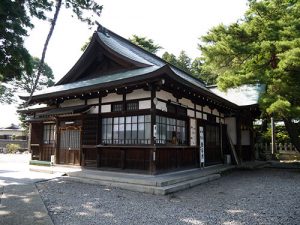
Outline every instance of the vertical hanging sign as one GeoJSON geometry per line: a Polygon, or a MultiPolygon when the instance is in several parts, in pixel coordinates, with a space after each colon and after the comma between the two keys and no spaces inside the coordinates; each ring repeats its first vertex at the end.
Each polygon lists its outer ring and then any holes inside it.
{"type": "Polygon", "coordinates": [[[200,157],[200,167],[204,167],[205,159],[205,154],[204,139],[204,129],[201,125],[199,128],[199,151],[200,155],[199,153],[200,157]]]}

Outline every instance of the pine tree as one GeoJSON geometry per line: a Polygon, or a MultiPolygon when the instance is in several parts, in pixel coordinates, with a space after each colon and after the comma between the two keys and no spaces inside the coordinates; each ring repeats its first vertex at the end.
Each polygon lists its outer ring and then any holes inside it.
{"type": "Polygon", "coordinates": [[[222,89],[239,86],[245,84],[266,84],[266,92],[261,96],[259,104],[264,114],[275,117],[284,121],[292,142],[300,152],[300,141],[295,122],[300,119],[300,51],[300,1],[294,0],[249,0],[249,8],[242,19],[228,26],[222,24],[211,29],[208,34],[202,37],[203,45],[200,45],[206,70],[218,75],[218,86],[222,89]]]}

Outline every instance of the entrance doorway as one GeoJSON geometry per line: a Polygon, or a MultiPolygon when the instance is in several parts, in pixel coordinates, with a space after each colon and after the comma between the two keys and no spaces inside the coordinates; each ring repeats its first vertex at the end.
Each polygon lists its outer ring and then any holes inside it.
{"type": "Polygon", "coordinates": [[[222,156],[221,139],[221,135],[220,124],[215,123],[208,121],[200,121],[199,119],[198,124],[198,143],[197,141],[199,148],[199,157],[200,167],[214,165],[222,163],[222,156]]]}
{"type": "Polygon", "coordinates": [[[220,126],[217,124],[206,124],[205,127],[205,165],[213,165],[217,164],[222,163],[222,156],[220,136],[220,126]]]}
{"type": "Polygon", "coordinates": [[[63,126],[65,127],[60,127],[59,132],[60,130],[60,136],[59,157],[59,163],[61,164],[65,164],[80,165],[80,156],[81,136],[81,127],[79,126],[63,126]]]}

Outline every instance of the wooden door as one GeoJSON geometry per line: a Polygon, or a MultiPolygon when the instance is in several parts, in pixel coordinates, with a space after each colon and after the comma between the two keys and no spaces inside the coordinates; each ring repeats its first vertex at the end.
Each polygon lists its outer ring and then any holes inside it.
{"type": "Polygon", "coordinates": [[[220,140],[220,129],[219,125],[215,124],[206,124],[205,127],[205,165],[212,165],[222,163],[222,156],[220,140]]]}
{"type": "Polygon", "coordinates": [[[61,127],[60,130],[60,136],[59,157],[59,163],[62,164],[67,164],[80,165],[80,156],[81,136],[81,127],[77,126],[69,126],[67,127],[61,127]]]}

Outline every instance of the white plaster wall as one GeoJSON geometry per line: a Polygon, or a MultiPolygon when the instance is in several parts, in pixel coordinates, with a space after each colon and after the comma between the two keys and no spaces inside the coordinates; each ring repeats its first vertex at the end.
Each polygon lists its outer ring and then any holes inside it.
{"type": "Polygon", "coordinates": [[[225,119],[225,124],[227,124],[227,130],[228,134],[231,139],[233,144],[236,145],[237,141],[236,130],[236,118],[234,117],[228,117],[226,118],[225,119]]]}
{"type": "Polygon", "coordinates": [[[151,100],[146,100],[142,101],[139,101],[139,109],[147,109],[151,108],[151,100]]]}
{"type": "Polygon", "coordinates": [[[178,102],[185,106],[189,107],[190,108],[194,108],[194,105],[191,100],[185,98],[181,98],[181,100],[180,98],[178,102]]]}
{"type": "Polygon", "coordinates": [[[203,119],[206,120],[207,120],[207,114],[203,113],[203,119]]]}
{"type": "Polygon", "coordinates": [[[158,91],[156,93],[156,97],[167,101],[168,100],[172,100],[170,101],[176,102],[177,100],[172,94],[163,90],[158,91]]]}
{"type": "Polygon", "coordinates": [[[196,120],[194,119],[190,119],[190,145],[192,146],[196,146],[197,142],[196,124],[196,120]]]}
{"type": "Polygon", "coordinates": [[[200,118],[201,120],[202,116],[202,113],[198,112],[196,112],[196,118],[200,118]]]}
{"type": "Polygon", "coordinates": [[[221,115],[219,116],[224,117],[224,114],[222,113],[219,114],[221,115]]]}
{"type": "Polygon", "coordinates": [[[219,117],[216,117],[216,123],[220,123],[220,121],[219,117]]]}
{"type": "Polygon", "coordinates": [[[219,111],[216,109],[215,108],[212,112],[213,115],[219,116],[219,111]]]}
{"type": "Polygon", "coordinates": [[[136,89],[138,90],[134,90],[133,92],[126,95],[126,100],[131,100],[145,98],[149,98],[151,97],[151,93],[150,91],[146,91],[142,89],[136,89]]]}
{"type": "Polygon", "coordinates": [[[88,105],[97,104],[99,103],[99,98],[94,98],[92,99],[88,99],[87,102],[88,105]]]}
{"type": "Polygon", "coordinates": [[[98,114],[98,112],[99,106],[92,106],[90,110],[89,109],[88,114],[98,114]]]}
{"type": "Polygon", "coordinates": [[[101,113],[104,113],[111,112],[111,104],[106,104],[108,105],[101,105],[101,113]]]}
{"type": "Polygon", "coordinates": [[[167,112],[167,104],[165,102],[159,101],[158,102],[156,106],[156,109],[161,110],[167,112]]]}
{"type": "Polygon", "coordinates": [[[193,110],[188,109],[187,112],[187,116],[191,117],[195,117],[195,111],[193,110]]]}
{"type": "Polygon", "coordinates": [[[85,103],[85,101],[84,100],[76,99],[73,99],[69,100],[65,100],[62,104],[61,102],[60,107],[68,107],[73,106],[84,105],[85,103]]]}
{"type": "Polygon", "coordinates": [[[241,133],[241,145],[250,145],[250,131],[248,130],[242,130],[241,133]]]}
{"type": "Polygon", "coordinates": [[[200,111],[202,111],[202,106],[198,105],[196,105],[196,109],[200,111]]]}
{"type": "Polygon", "coordinates": [[[205,112],[211,114],[211,110],[208,106],[204,106],[203,108],[203,112],[205,112]]]}
{"type": "Polygon", "coordinates": [[[110,93],[112,94],[109,94],[106,96],[102,98],[102,103],[113,102],[122,101],[123,99],[123,95],[121,94],[119,95],[115,93],[110,93]]]}

